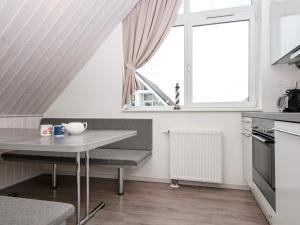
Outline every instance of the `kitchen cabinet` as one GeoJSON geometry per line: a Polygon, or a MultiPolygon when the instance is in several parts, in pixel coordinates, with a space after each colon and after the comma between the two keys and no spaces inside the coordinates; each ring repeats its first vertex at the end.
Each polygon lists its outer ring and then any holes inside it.
{"type": "Polygon", "coordinates": [[[251,118],[243,118],[242,123],[242,137],[243,157],[243,175],[244,179],[250,188],[252,188],[252,139],[250,135],[251,133],[251,118]]]}
{"type": "Polygon", "coordinates": [[[288,53],[292,51],[296,48],[300,48],[300,1],[298,0],[287,0],[286,11],[287,11],[286,16],[286,53],[288,53]]]}
{"type": "Polygon", "coordinates": [[[270,36],[271,40],[271,63],[287,63],[290,59],[290,55],[300,49],[300,0],[272,0],[270,10],[270,24],[271,32],[270,36]]]}
{"type": "Polygon", "coordinates": [[[271,2],[270,15],[270,26],[271,32],[270,36],[271,48],[271,63],[273,64],[275,63],[283,57],[286,53],[286,17],[285,19],[286,11],[286,0],[280,1],[274,0],[271,2]]]}
{"type": "Polygon", "coordinates": [[[300,221],[300,152],[300,124],[296,123],[280,122],[276,122],[275,125],[275,154],[276,194],[276,215],[273,224],[276,225],[299,225],[300,221]]]}

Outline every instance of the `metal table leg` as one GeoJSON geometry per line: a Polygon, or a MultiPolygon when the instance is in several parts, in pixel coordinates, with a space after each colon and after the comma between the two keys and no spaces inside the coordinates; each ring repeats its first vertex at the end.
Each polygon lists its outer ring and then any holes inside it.
{"type": "Polygon", "coordinates": [[[90,209],[90,205],[89,190],[90,192],[89,185],[89,151],[86,151],[85,154],[85,167],[86,185],[86,217],[81,220],[80,225],[82,225],[84,224],[90,219],[100,210],[105,206],[104,202],[102,202],[95,207],[91,212],[90,209]]]}
{"type": "Polygon", "coordinates": [[[54,163],[52,165],[52,182],[51,187],[53,188],[57,188],[57,165],[58,164],[54,163]]]}
{"type": "Polygon", "coordinates": [[[80,152],[77,152],[76,161],[76,167],[77,183],[77,225],[80,225],[81,221],[80,223],[80,206],[81,208],[80,202],[81,204],[80,197],[80,152]]]}
{"type": "Polygon", "coordinates": [[[124,191],[124,168],[118,168],[118,195],[123,195],[124,191]]]}
{"type": "Polygon", "coordinates": [[[90,211],[89,208],[89,200],[90,202],[89,193],[89,151],[86,151],[85,156],[85,166],[86,164],[85,168],[86,184],[86,216],[89,216],[90,211]]]}

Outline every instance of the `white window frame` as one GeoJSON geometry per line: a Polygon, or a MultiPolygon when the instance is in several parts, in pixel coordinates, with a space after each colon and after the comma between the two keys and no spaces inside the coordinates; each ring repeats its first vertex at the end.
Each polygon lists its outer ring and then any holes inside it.
{"type": "MultiPolygon", "coordinates": [[[[183,14],[179,14],[173,27],[180,26],[184,26],[184,72],[184,98],[185,102],[180,111],[261,111],[261,97],[260,84],[257,67],[258,63],[258,33],[259,29],[258,22],[258,8],[259,0],[252,0],[252,6],[245,6],[228,8],[196,12],[190,12],[190,0],[183,0],[184,6],[184,10],[183,14]],[[248,84],[249,100],[244,102],[220,102],[198,103],[194,103],[192,99],[193,89],[193,64],[192,66],[193,58],[192,46],[193,42],[192,38],[193,36],[192,30],[193,26],[199,26],[226,23],[228,22],[249,21],[249,63],[248,84]]],[[[172,111],[174,107],[162,106],[155,106],[151,107],[147,106],[143,106],[139,107],[130,107],[125,109],[125,111],[172,111]]]]}
{"type": "Polygon", "coordinates": [[[190,0],[184,0],[184,13],[179,15],[174,26],[185,26],[185,63],[185,94],[184,92],[185,99],[185,103],[184,107],[191,108],[257,108],[259,103],[258,94],[258,81],[256,68],[257,62],[257,10],[257,0],[252,0],[252,6],[247,6],[237,7],[196,12],[190,12],[190,0]],[[249,97],[248,101],[242,102],[208,102],[210,103],[193,102],[193,63],[193,35],[192,30],[194,26],[200,26],[218,24],[233,22],[237,22],[239,21],[249,21],[249,64],[248,83],[249,97]]]}

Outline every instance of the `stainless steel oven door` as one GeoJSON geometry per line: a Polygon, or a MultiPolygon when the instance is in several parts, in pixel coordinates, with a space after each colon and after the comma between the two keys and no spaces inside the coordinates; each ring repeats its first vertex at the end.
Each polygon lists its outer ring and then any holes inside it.
{"type": "Polygon", "coordinates": [[[275,181],[273,173],[275,168],[274,167],[274,159],[275,161],[274,152],[274,140],[270,138],[267,138],[257,133],[253,133],[252,135],[253,139],[252,138],[253,150],[253,169],[255,169],[269,185],[273,188],[275,188],[275,181]]]}
{"type": "Polygon", "coordinates": [[[265,136],[259,133],[254,132],[251,134],[252,138],[252,152],[253,180],[269,202],[271,206],[275,209],[275,157],[274,138],[265,136]]]}

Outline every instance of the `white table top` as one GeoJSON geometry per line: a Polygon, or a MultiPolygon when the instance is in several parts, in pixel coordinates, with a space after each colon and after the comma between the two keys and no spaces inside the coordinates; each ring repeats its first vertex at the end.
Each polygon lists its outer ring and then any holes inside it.
{"type": "Polygon", "coordinates": [[[25,150],[55,152],[82,152],[90,150],[107,145],[136,135],[137,133],[136,131],[124,130],[88,130],[81,134],[77,135],[66,135],[60,138],[51,136],[52,137],[41,137],[38,129],[23,129],[7,128],[5,129],[0,129],[0,149],[7,150],[25,150]]]}

